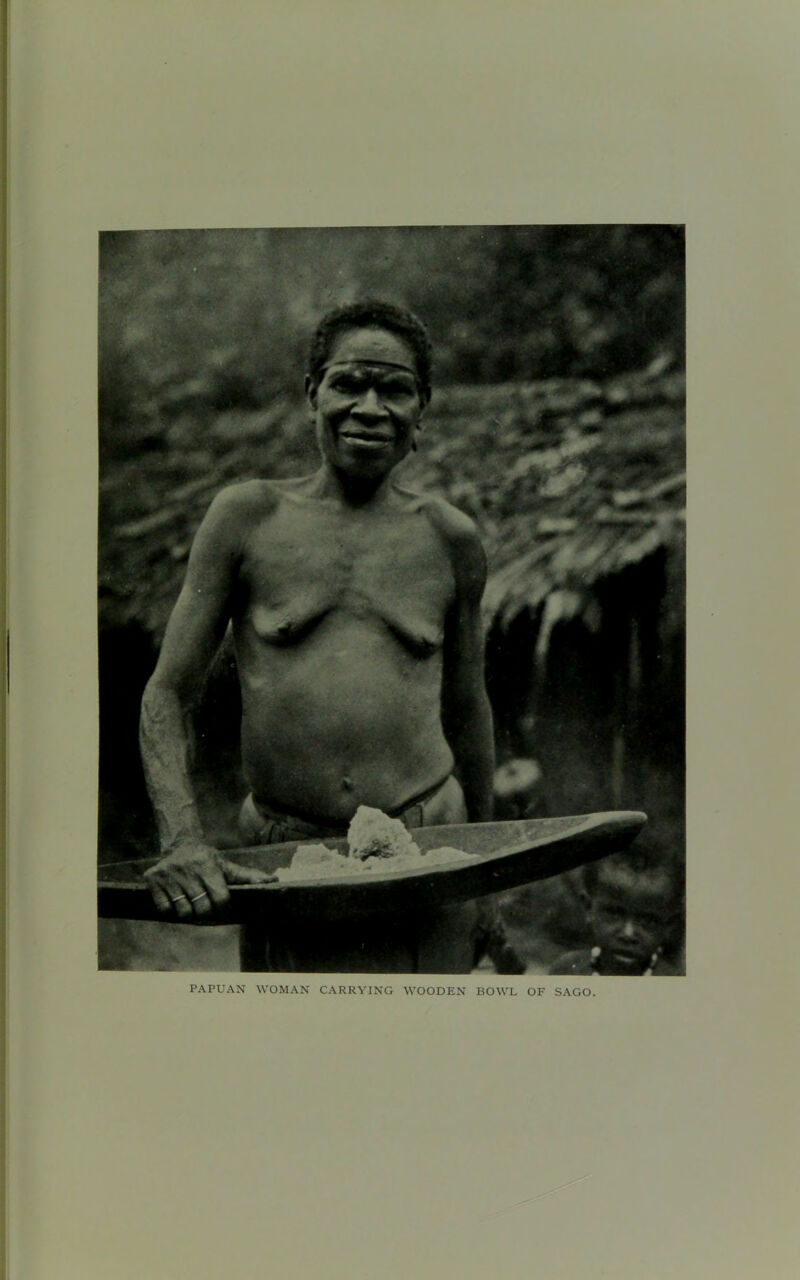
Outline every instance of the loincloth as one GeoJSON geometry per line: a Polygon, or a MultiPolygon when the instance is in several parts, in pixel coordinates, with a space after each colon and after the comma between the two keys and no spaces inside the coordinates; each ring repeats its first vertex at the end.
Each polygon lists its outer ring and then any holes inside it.
{"type": "MultiPolygon", "coordinates": [[[[338,823],[325,819],[318,819],[272,807],[258,801],[250,794],[245,801],[239,814],[239,830],[243,841],[249,845],[345,837],[350,822],[338,823]]],[[[394,811],[390,810],[388,816],[401,820],[410,829],[428,825],[456,824],[467,821],[466,809],[462,790],[456,778],[451,774],[394,811]]]]}
{"type": "MultiPolygon", "coordinates": [[[[396,920],[381,916],[374,920],[316,922],[293,918],[284,924],[276,919],[268,930],[258,922],[241,927],[241,955],[243,971],[288,972],[467,973],[472,969],[482,913],[473,901],[422,911],[396,920]]],[[[343,838],[349,826],[290,813],[258,802],[249,794],[240,812],[239,823],[241,838],[249,845],[343,838]]],[[[409,828],[466,823],[466,807],[460,783],[452,774],[388,815],[402,820],[409,828]]]]}

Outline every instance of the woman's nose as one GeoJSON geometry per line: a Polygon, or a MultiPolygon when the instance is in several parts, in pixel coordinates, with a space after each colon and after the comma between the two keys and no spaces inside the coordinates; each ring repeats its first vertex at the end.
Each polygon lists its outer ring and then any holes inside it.
{"type": "Polygon", "coordinates": [[[636,926],[636,922],[632,919],[627,919],[624,923],[622,933],[624,937],[629,938],[634,937],[637,931],[636,926]]]}
{"type": "Polygon", "coordinates": [[[385,416],[386,410],[375,388],[370,386],[360,395],[354,407],[353,412],[367,416],[385,416]]]}

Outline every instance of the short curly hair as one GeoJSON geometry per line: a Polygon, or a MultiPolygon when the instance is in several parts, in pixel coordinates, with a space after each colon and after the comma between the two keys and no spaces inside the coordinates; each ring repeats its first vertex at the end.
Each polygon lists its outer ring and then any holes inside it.
{"type": "Polygon", "coordinates": [[[420,388],[425,399],[429,399],[431,392],[432,348],[425,324],[408,309],[379,299],[365,298],[325,313],[313,334],[309,352],[308,374],[313,382],[319,382],[325,364],[336,339],[341,332],[361,328],[379,328],[395,334],[409,346],[414,356],[420,388]]]}
{"type": "Polygon", "coordinates": [[[679,907],[685,899],[685,871],[682,861],[674,855],[667,854],[656,847],[650,848],[642,841],[626,851],[614,853],[603,859],[584,864],[580,877],[582,888],[592,898],[597,891],[599,882],[604,873],[618,872],[639,877],[644,881],[667,883],[673,903],[679,907]]]}

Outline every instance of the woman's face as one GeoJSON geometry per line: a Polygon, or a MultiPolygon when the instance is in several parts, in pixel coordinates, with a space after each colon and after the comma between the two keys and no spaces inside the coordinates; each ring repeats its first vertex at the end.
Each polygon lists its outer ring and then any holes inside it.
{"type": "Polygon", "coordinates": [[[334,342],[318,382],[308,381],[307,394],[315,419],[317,440],[324,459],[338,471],[355,478],[380,482],[409,452],[421,417],[423,403],[413,351],[400,337],[381,328],[360,328],[342,332],[334,342]]]}

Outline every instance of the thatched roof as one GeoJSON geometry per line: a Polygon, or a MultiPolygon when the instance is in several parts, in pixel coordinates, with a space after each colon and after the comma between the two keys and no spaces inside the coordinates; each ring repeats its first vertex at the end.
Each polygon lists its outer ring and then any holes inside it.
{"type": "MultiPolygon", "coordinates": [[[[522,608],[538,606],[554,589],[586,589],[663,548],[682,556],[684,545],[685,452],[683,376],[653,370],[600,383],[561,379],[538,383],[449,387],[438,390],[426,416],[420,453],[405,465],[408,483],[443,494],[477,520],[489,556],[490,576],[485,599],[486,619],[505,624],[522,608]]],[[[151,423],[141,432],[135,456],[104,460],[100,490],[101,522],[100,571],[101,623],[110,627],[136,621],[158,639],[179,590],[192,537],[214,493],[225,484],[256,475],[283,476],[312,471],[317,458],[304,404],[283,400],[262,411],[232,411],[214,416],[189,397],[172,408],[172,421],[151,423]]]]}

